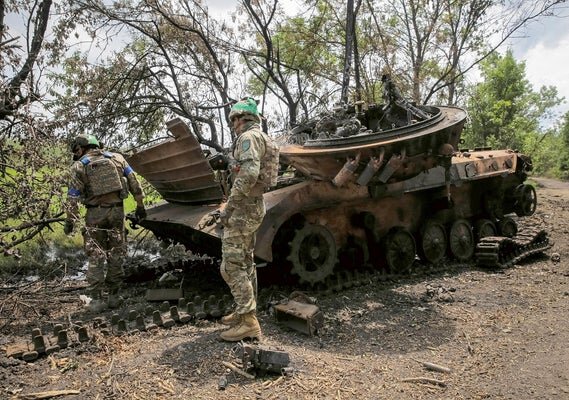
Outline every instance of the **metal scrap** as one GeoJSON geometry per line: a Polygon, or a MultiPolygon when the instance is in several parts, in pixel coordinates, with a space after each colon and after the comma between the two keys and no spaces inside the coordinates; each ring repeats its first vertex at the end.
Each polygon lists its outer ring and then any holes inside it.
{"type": "Polygon", "coordinates": [[[316,335],[323,325],[324,317],[318,306],[295,301],[294,300],[290,300],[284,303],[273,306],[274,314],[276,322],[298,331],[312,336],[316,335]]]}

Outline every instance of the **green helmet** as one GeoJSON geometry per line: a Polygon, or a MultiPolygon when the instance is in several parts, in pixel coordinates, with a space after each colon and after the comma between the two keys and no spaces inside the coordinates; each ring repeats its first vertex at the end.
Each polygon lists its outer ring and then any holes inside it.
{"type": "Polygon", "coordinates": [[[254,99],[249,97],[250,98],[245,98],[234,104],[231,109],[229,116],[230,121],[234,117],[239,117],[247,115],[253,116],[257,120],[259,120],[259,114],[257,108],[257,103],[254,99]]]}
{"type": "Polygon", "coordinates": [[[86,134],[81,134],[76,137],[73,140],[70,147],[73,152],[77,147],[92,147],[96,148],[100,147],[100,143],[94,135],[86,134]]]}

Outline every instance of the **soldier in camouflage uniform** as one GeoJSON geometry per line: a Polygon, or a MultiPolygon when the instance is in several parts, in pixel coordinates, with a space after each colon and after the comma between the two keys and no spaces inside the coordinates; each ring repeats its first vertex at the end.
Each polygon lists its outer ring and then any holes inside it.
{"type": "Polygon", "coordinates": [[[64,227],[65,234],[72,234],[75,221],[80,217],[78,203],[82,202],[86,206],[85,228],[83,234],[86,253],[88,257],[88,269],[86,278],[89,284],[89,293],[92,299],[89,305],[90,311],[99,312],[105,309],[107,305],[102,298],[104,288],[109,292],[108,307],[116,308],[120,300],[118,293],[124,276],[123,262],[126,251],[124,219],[123,200],[128,196],[128,192],[132,193],[137,203],[136,216],[140,219],[147,217],[143,202],[144,196],[142,189],[132,169],[120,154],[101,151],[98,140],[92,135],[78,135],[71,144],[74,162],[71,168],[67,202],[67,217],[64,227]]]}
{"type": "Polygon", "coordinates": [[[234,178],[231,190],[224,211],[220,214],[224,229],[222,240],[222,255],[221,274],[230,288],[237,307],[233,313],[222,318],[221,322],[232,327],[220,334],[221,339],[228,341],[238,341],[247,337],[259,338],[262,333],[256,315],[257,278],[253,255],[256,233],[265,215],[265,207],[262,195],[268,187],[275,185],[278,171],[278,147],[260,128],[260,119],[255,100],[248,98],[234,104],[229,115],[232,126],[238,137],[234,144],[233,155],[237,163],[233,168],[232,174],[234,178]]]}

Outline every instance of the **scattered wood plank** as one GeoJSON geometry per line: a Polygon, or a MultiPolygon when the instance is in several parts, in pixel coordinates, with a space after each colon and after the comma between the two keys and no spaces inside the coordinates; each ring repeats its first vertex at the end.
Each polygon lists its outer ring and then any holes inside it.
{"type": "Polygon", "coordinates": [[[19,395],[13,399],[22,400],[30,400],[43,399],[47,399],[60,396],[72,395],[76,395],[80,394],[80,390],[55,390],[53,391],[48,391],[35,393],[25,394],[19,395]]]}
{"type": "Polygon", "coordinates": [[[249,379],[255,379],[255,376],[252,375],[244,371],[231,363],[226,361],[222,361],[222,364],[226,367],[239,374],[240,375],[249,379]]]}
{"type": "Polygon", "coordinates": [[[433,363],[424,361],[416,360],[414,360],[421,364],[428,370],[444,373],[450,373],[451,369],[447,367],[443,366],[433,363]]]}

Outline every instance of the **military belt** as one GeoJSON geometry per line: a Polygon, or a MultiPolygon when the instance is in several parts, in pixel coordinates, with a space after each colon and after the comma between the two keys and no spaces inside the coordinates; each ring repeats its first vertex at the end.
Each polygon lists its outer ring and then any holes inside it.
{"type": "Polygon", "coordinates": [[[86,204],[85,207],[88,208],[107,208],[122,207],[123,205],[122,201],[121,203],[117,203],[105,205],[92,205],[86,204]]]}

